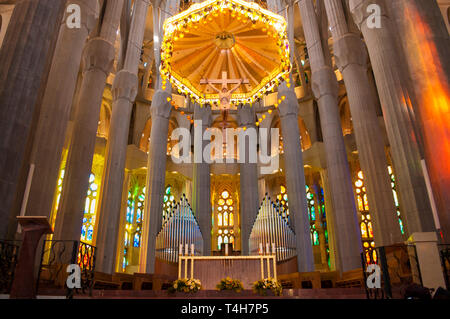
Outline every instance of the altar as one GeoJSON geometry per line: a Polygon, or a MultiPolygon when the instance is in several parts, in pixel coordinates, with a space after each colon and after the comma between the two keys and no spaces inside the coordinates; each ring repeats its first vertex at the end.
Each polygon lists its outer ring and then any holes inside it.
{"type": "Polygon", "coordinates": [[[253,282],[266,278],[273,278],[277,279],[276,260],[276,255],[257,255],[253,256],[179,256],[178,271],[178,278],[190,278],[199,279],[202,285],[202,289],[207,290],[215,290],[217,285],[221,279],[228,277],[233,279],[237,279],[241,281],[245,289],[252,289],[253,282]]]}

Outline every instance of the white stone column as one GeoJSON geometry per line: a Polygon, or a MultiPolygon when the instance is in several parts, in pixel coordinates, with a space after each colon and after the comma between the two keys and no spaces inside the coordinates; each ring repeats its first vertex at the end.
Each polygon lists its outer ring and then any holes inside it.
{"type": "Polygon", "coordinates": [[[402,242],[402,238],[392,191],[384,145],[383,135],[379,124],[375,106],[375,99],[371,90],[367,72],[367,54],[364,45],[359,36],[349,31],[341,0],[326,0],[325,5],[333,38],[335,59],[344,79],[349,100],[350,108],[361,167],[364,174],[371,214],[374,226],[374,238],[377,246],[384,246],[402,242]]]}
{"type": "Polygon", "coordinates": [[[296,237],[297,259],[299,272],[309,272],[314,270],[314,262],[310,234],[310,225],[307,206],[304,168],[298,123],[298,102],[294,91],[290,89],[284,83],[278,87],[279,93],[279,98],[285,97],[284,101],[280,104],[279,109],[283,137],[286,183],[289,202],[289,207],[291,222],[295,231],[296,237]]]}
{"type": "Polygon", "coordinates": [[[100,37],[95,37],[88,42],[84,51],[84,65],[83,76],[74,124],[73,135],[70,143],[60,203],[56,220],[54,239],[76,240],[80,239],[85,202],[92,166],[100,108],[107,77],[112,69],[115,56],[114,42],[124,2],[123,0],[116,1],[108,1],[101,28],[100,37]]]}
{"type": "MultiPolygon", "coordinates": [[[[26,215],[50,217],[60,167],[61,157],[69,119],[84,46],[89,33],[95,28],[98,15],[98,9],[95,2],[88,0],[72,0],[67,4],[78,4],[81,9],[81,28],[68,28],[65,19],[61,23],[59,36],[41,108],[39,120],[34,138],[33,150],[30,163],[35,165],[27,206],[26,215]]],[[[70,14],[66,13],[66,18],[70,14]]]]}
{"type": "Polygon", "coordinates": [[[144,0],[137,0],[134,4],[133,14],[126,53],[124,67],[116,76],[112,87],[113,101],[111,123],[106,150],[106,154],[101,191],[99,218],[96,246],[97,250],[96,267],[100,272],[113,273],[115,266],[117,242],[118,237],[123,185],[129,130],[129,126],[133,104],[137,94],[138,86],[138,79],[137,75],[140,59],[141,49],[144,37],[146,17],[149,4],[144,0]]]}
{"type": "Polygon", "coordinates": [[[0,200],[2,204],[0,208],[0,239],[13,237],[17,222],[14,216],[18,215],[25,187],[28,171],[28,162],[32,147],[32,136],[35,130],[37,120],[51,62],[58,36],[59,26],[64,13],[65,4],[61,1],[45,0],[30,0],[26,1],[17,1],[0,51],[0,127],[1,131],[0,146],[0,200]]]}
{"type": "Polygon", "coordinates": [[[195,160],[193,164],[193,194],[192,198],[193,210],[197,217],[203,238],[203,253],[206,257],[211,254],[211,229],[212,225],[211,220],[211,187],[210,164],[204,161],[203,154],[204,147],[209,143],[203,140],[203,135],[206,129],[211,125],[212,121],[211,108],[206,106],[202,107],[195,103],[194,108],[194,119],[196,122],[201,121],[201,126],[194,127],[194,141],[196,133],[200,135],[202,141],[201,145],[201,149],[197,149],[194,145],[194,158],[198,157],[198,159],[202,162],[198,163],[195,160]]]}
{"type": "Polygon", "coordinates": [[[397,183],[399,198],[402,209],[402,214],[408,233],[431,231],[435,230],[421,164],[421,158],[415,135],[414,128],[409,115],[408,97],[402,77],[402,71],[397,53],[397,49],[392,36],[393,29],[387,14],[384,0],[350,0],[350,9],[356,23],[362,32],[368,49],[382,106],[385,124],[391,148],[391,152],[397,183]],[[381,8],[380,28],[374,27],[369,24],[367,19],[371,13],[367,8],[374,3],[381,8]]]}
{"type": "Polygon", "coordinates": [[[143,219],[143,223],[142,240],[140,252],[140,272],[145,273],[154,273],[155,267],[156,237],[161,228],[162,224],[163,197],[164,195],[167,154],[167,142],[169,123],[169,119],[172,107],[168,99],[172,96],[167,92],[160,89],[154,93],[152,101],[151,110],[152,127],[151,129],[149,150],[146,189],[145,211],[143,219]]]}
{"type": "Polygon", "coordinates": [[[450,242],[450,205],[448,201],[450,197],[450,165],[442,158],[450,158],[450,147],[446,146],[450,138],[450,114],[449,107],[450,101],[450,39],[448,31],[445,25],[437,1],[405,0],[391,0],[386,3],[396,27],[397,40],[402,49],[408,72],[407,77],[417,100],[413,102],[415,114],[424,139],[424,155],[429,173],[441,229],[444,237],[444,242],[450,242]]]}
{"type": "Polygon", "coordinates": [[[322,45],[313,0],[304,0],[299,3],[305,36],[309,54],[312,73],[312,86],[314,94],[318,101],[325,150],[328,176],[335,217],[335,231],[338,259],[340,263],[337,268],[343,272],[361,267],[361,238],[356,210],[349,165],[344,142],[337,101],[338,89],[337,79],[331,67],[327,64],[322,45]]]}
{"type": "Polygon", "coordinates": [[[255,123],[256,121],[255,109],[249,105],[245,105],[243,106],[238,106],[238,125],[241,130],[239,134],[245,137],[240,142],[244,144],[245,149],[240,148],[244,146],[239,145],[239,149],[244,151],[239,153],[240,161],[239,160],[240,176],[240,197],[239,201],[240,207],[240,211],[241,247],[241,254],[245,256],[249,255],[249,239],[253,224],[257,216],[259,207],[258,178],[258,173],[257,162],[251,162],[250,159],[253,156],[250,153],[252,149],[251,143],[256,143],[254,148],[255,150],[258,140],[251,139],[251,134],[245,134],[254,130],[255,134],[254,138],[258,139],[258,134],[255,123]],[[246,131],[242,130],[246,126],[246,131]],[[247,139],[245,136],[250,136],[247,139]]]}
{"type": "Polygon", "coordinates": [[[415,250],[423,286],[428,288],[432,288],[436,289],[440,287],[445,288],[446,285],[441,264],[441,260],[437,244],[438,240],[435,232],[425,232],[421,233],[413,233],[408,240],[408,242],[415,245],[415,250]]]}

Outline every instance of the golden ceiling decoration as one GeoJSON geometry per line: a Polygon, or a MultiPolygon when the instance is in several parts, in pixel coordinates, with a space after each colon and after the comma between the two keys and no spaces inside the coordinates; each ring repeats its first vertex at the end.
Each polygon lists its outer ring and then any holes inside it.
{"type": "Polygon", "coordinates": [[[250,3],[240,0],[208,0],[198,4],[194,4],[188,9],[166,20],[164,24],[164,37],[162,45],[162,57],[161,72],[164,83],[168,80],[175,86],[181,94],[185,94],[201,105],[219,103],[223,100],[223,96],[219,96],[219,89],[230,92],[231,99],[227,101],[233,104],[244,103],[252,103],[266,93],[273,91],[275,87],[284,80],[289,81],[290,64],[286,22],[283,17],[262,8],[255,3],[250,3]],[[207,80],[215,80],[208,85],[207,80]]]}

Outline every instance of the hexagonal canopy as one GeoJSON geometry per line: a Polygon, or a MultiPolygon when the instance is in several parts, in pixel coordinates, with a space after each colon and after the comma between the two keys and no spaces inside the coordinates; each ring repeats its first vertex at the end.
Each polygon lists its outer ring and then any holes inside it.
{"type": "Polygon", "coordinates": [[[230,89],[239,84],[232,80],[240,79],[245,80],[233,93],[231,97],[231,103],[251,103],[262,97],[264,93],[269,92],[282,81],[288,78],[291,67],[289,56],[289,42],[287,37],[286,22],[283,17],[262,8],[257,3],[250,3],[240,0],[209,0],[192,6],[188,9],[166,20],[164,24],[164,37],[162,45],[162,56],[161,73],[164,81],[168,80],[177,87],[180,93],[188,95],[191,99],[202,105],[217,103],[219,95],[211,86],[206,84],[205,80],[218,80],[214,86],[218,89],[223,88],[223,79],[231,80],[226,86],[230,89]]]}

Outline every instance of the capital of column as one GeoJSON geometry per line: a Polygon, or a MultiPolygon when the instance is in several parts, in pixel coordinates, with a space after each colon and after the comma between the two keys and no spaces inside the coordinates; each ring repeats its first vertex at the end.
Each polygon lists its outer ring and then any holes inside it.
{"type": "Polygon", "coordinates": [[[338,39],[334,41],[334,52],[336,63],[341,73],[348,65],[355,64],[363,67],[367,67],[367,61],[368,55],[363,42],[356,34],[352,33],[348,33],[338,39]]]}
{"type": "Polygon", "coordinates": [[[238,109],[238,125],[241,126],[255,126],[255,122],[256,120],[255,115],[255,111],[253,107],[249,107],[251,106],[247,104],[242,106],[238,106],[237,111],[238,109]]]}
{"type": "Polygon", "coordinates": [[[169,93],[160,89],[158,89],[154,94],[152,100],[151,109],[150,107],[152,117],[161,117],[167,119],[169,119],[171,113],[172,107],[172,106],[170,102],[173,96],[169,93]]]}
{"type": "Polygon", "coordinates": [[[287,87],[285,83],[283,83],[279,86],[278,90],[279,88],[278,98],[282,100],[282,101],[279,106],[279,113],[280,117],[285,117],[291,115],[297,117],[298,115],[298,102],[297,97],[294,90],[290,88],[287,87]]]}
{"type": "Polygon", "coordinates": [[[84,52],[83,60],[84,66],[83,72],[85,72],[96,69],[101,71],[108,75],[112,69],[115,57],[115,52],[114,45],[102,38],[98,37],[90,40],[86,45],[84,52]]]}
{"type": "Polygon", "coordinates": [[[327,95],[338,96],[338,85],[335,73],[333,71],[330,66],[324,66],[317,70],[312,73],[312,89],[314,94],[317,99],[319,99],[323,96],[327,95]]]}
{"type": "Polygon", "coordinates": [[[138,80],[137,76],[133,73],[129,71],[125,70],[120,70],[116,75],[112,87],[112,92],[113,100],[115,101],[119,99],[124,99],[129,101],[133,103],[137,95],[138,80]]]}
{"type": "Polygon", "coordinates": [[[372,10],[368,10],[369,6],[374,5],[378,5],[381,9],[381,15],[387,17],[387,10],[385,0],[349,0],[349,7],[351,12],[353,16],[354,21],[360,30],[362,25],[367,19],[367,18],[373,14],[372,10]]]}
{"type": "Polygon", "coordinates": [[[208,127],[211,125],[212,121],[212,116],[211,109],[210,107],[205,105],[206,106],[201,107],[199,104],[195,103],[194,106],[194,120],[198,121],[202,121],[202,126],[204,127],[208,127]]]}

